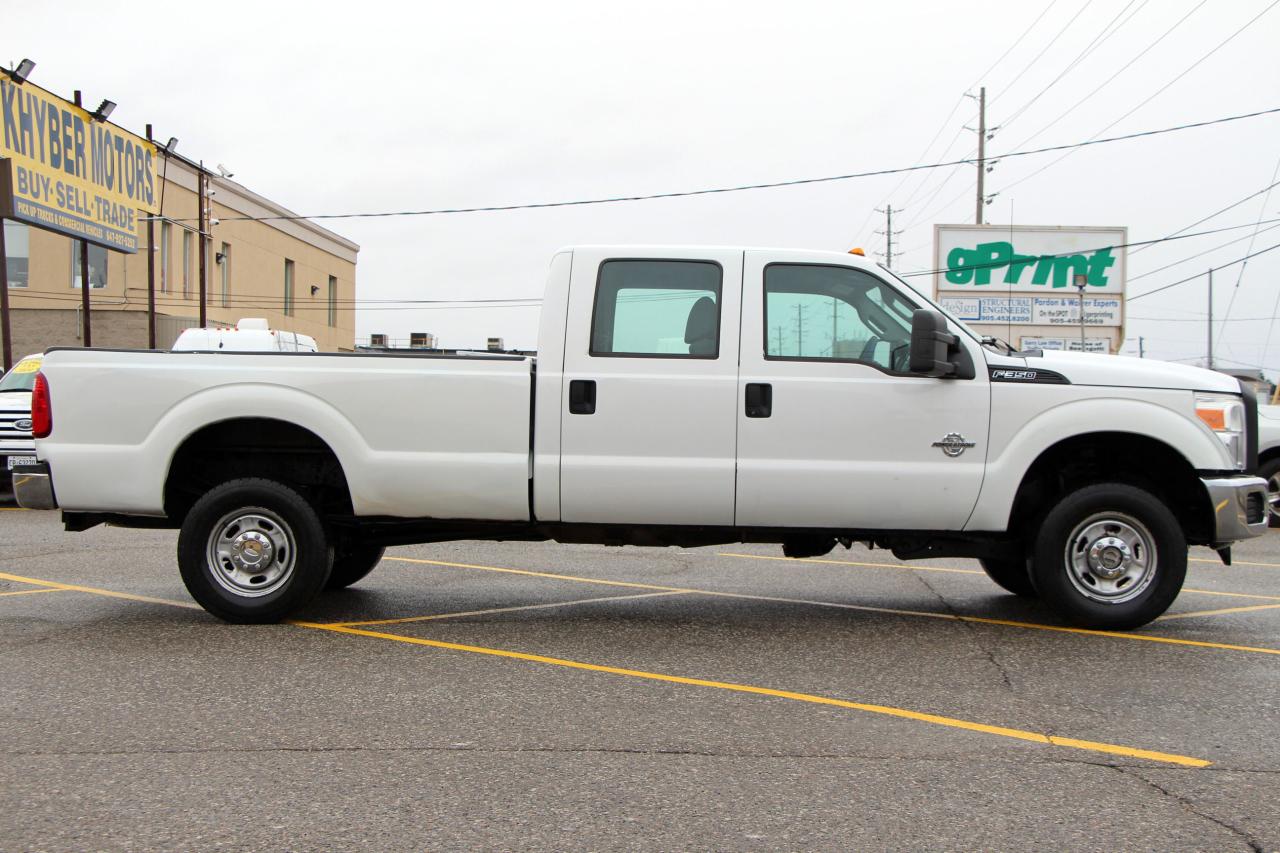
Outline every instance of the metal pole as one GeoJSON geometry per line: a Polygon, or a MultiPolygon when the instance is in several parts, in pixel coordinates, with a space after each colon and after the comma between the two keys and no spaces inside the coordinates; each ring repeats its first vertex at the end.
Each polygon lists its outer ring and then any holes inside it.
{"type": "Polygon", "coordinates": [[[4,237],[4,220],[0,217],[0,333],[3,337],[3,369],[6,373],[12,366],[12,355],[8,277],[7,262],[7,249],[4,237]]]}
{"type": "MultiPolygon", "coordinates": [[[[86,348],[91,346],[91,315],[88,273],[88,243],[84,240],[79,240],[80,256],[81,298],[83,335],[82,344],[86,348]]],[[[73,97],[76,106],[82,106],[82,95],[80,90],[75,90],[73,97]]]]}
{"type": "MultiPolygon", "coordinates": [[[[154,219],[148,215],[147,222],[147,239],[148,263],[147,267],[148,279],[148,349],[156,349],[155,304],[155,260],[154,219]]],[[[146,135],[148,142],[152,142],[152,125],[146,124],[146,135]]]]}
{"type": "Polygon", "coordinates": [[[1082,283],[1078,285],[1079,299],[1080,327],[1081,352],[1087,352],[1086,342],[1085,305],[1085,285],[1082,283]]]}
{"type": "Polygon", "coordinates": [[[1212,267],[1208,271],[1208,313],[1207,336],[1207,368],[1213,370],[1213,284],[1212,267]]]}
{"type": "Polygon", "coordinates": [[[985,110],[985,87],[981,87],[979,97],[979,111],[977,172],[977,189],[975,223],[979,225],[983,224],[984,204],[985,145],[986,137],[985,110]]]}
{"type": "Polygon", "coordinates": [[[206,233],[205,198],[205,173],[202,160],[199,165],[198,178],[198,251],[199,255],[198,264],[199,273],[198,277],[199,299],[199,327],[204,328],[206,324],[206,264],[207,256],[206,233]]]}
{"type": "Polygon", "coordinates": [[[892,207],[890,203],[886,207],[886,215],[887,219],[886,226],[886,266],[892,270],[893,253],[892,248],[893,231],[892,226],[892,207]]]}
{"type": "Polygon", "coordinates": [[[1139,336],[1139,358],[1145,358],[1145,353],[1144,342],[1145,340],[1143,336],[1139,336]]]}
{"type": "Polygon", "coordinates": [[[83,346],[87,348],[92,346],[91,337],[90,290],[88,256],[88,242],[80,239],[79,243],[80,251],[80,271],[82,296],[81,296],[83,319],[83,346]]]}

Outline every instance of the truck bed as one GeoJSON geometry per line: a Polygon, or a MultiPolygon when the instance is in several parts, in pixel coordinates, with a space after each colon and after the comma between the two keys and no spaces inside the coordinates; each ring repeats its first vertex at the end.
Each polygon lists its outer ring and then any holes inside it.
{"type": "Polygon", "coordinates": [[[282,420],[308,429],[332,448],[346,474],[356,515],[375,516],[527,520],[530,516],[530,459],[533,359],[519,356],[485,357],[384,354],[169,352],[60,348],[48,352],[43,368],[50,390],[55,423],[51,436],[42,442],[42,457],[58,469],[57,499],[63,510],[163,515],[164,485],[175,450],[201,429],[232,417],[282,420]]]}

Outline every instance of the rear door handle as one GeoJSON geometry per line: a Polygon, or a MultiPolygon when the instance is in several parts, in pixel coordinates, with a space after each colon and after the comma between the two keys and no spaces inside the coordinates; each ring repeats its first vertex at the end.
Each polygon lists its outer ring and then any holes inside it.
{"type": "Polygon", "coordinates": [[[592,380],[571,380],[569,390],[569,413],[590,415],[595,413],[596,405],[596,382],[592,380]]]}
{"type": "Polygon", "coordinates": [[[749,418],[767,418],[771,416],[772,406],[772,385],[767,383],[747,383],[745,387],[745,415],[749,418]]]}

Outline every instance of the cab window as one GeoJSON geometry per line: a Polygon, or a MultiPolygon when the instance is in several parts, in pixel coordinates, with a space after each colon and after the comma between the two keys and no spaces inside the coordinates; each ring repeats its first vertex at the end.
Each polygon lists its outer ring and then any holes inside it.
{"type": "Polygon", "coordinates": [[[769,264],[764,271],[765,311],[765,359],[844,361],[868,363],[890,372],[906,372],[908,367],[912,312],[917,308],[887,284],[865,271],[846,267],[798,264],[769,264]]]}
{"type": "Polygon", "coordinates": [[[595,356],[690,358],[715,359],[718,355],[722,269],[714,262],[674,260],[609,260],[601,264],[594,304],[590,355],[595,356]]]}

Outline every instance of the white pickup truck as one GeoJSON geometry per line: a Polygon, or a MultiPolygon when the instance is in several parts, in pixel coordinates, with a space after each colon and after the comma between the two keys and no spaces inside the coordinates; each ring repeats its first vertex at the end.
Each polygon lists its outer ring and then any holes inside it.
{"type": "Polygon", "coordinates": [[[858,256],[809,251],[687,247],[579,247],[553,257],[542,310],[537,358],[305,353],[301,354],[51,349],[36,383],[33,411],[38,463],[14,471],[15,490],[24,507],[62,509],[67,530],[99,524],[180,528],[177,560],[193,598],[223,620],[242,622],[278,621],[324,589],[350,585],[374,568],[385,545],[454,540],[518,540],[692,546],[737,542],[776,542],[792,557],[815,556],[855,540],[890,549],[900,558],[976,556],[994,581],[1015,594],[1038,597],[1074,624],[1122,630],[1143,624],[1164,612],[1182,588],[1189,544],[1211,546],[1229,563],[1231,543],[1266,531],[1266,482],[1248,473],[1256,468],[1256,403],[1237,380],[1218,373],[1154,361],[1073,353],[1019,352],[978,337],[892,273],[858,256]]]}

